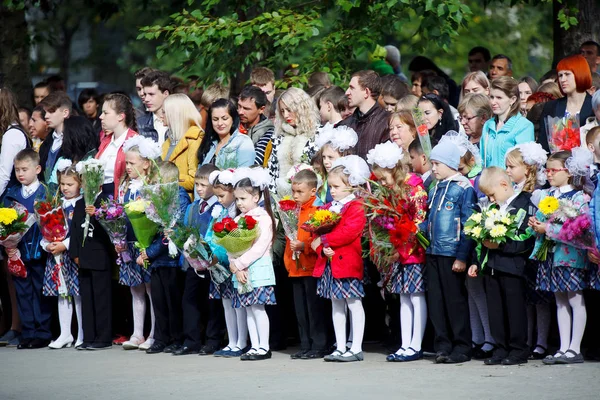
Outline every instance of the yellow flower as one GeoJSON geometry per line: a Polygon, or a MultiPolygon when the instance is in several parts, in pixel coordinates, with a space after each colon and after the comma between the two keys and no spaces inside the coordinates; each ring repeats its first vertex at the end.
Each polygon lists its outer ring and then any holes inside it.
{"type": "Polygon", "coordinates": [[[476,237],[480,237],[481,236],[482,228],[479,226],[477,226],[472,229],[472,235],[476,237]]]}
{"type": "Polygon", "coordinates": [[[501,225],[496,225],[490,230],[490,234],[493,238],[497,238],[502,237],[506,234],[507,230],[507,229],[505,226],[501,225]]]}
{"type": "Polygon", "coordinates": [[[500,222],[501,222],[506,225],[510,225],[511,223],[511,219],[508,215],[505,215],[501,218],[500,222]]]}
{"type": "Polygon", "coordinates": [[[470,227],[465,227],[464,230],[465,234],[470,234],[472,232],[472,228],[470,227]]]}
{"type": "Polygon", "coordinates": [[[313,214],[313,219],[319,223],[322,224],[330,220],[332,220],[331,219],[333,215],[331,211],[327,210],[318,210],[313,214]]]}
{"type": "Polygon", "coordinates": [[[473,221],[477,223],[481,223],[482,218],[482,214],[480,213],[475,213],[477,214],[472,214],[469,218],[469,220],[473,221]]]}
{"type": "Polygon", "coordinates": [[[128,211],[133,212],[144,213],[148,203],[142,200],[135,200],[137,201],[133,201],[126,204],[125,207],[128,211]]]}
{"type": "Polygon", "coordinates": [[[18,214],[16,210],[12,208],[0,208],[0,224],[5,225],[9,225],[16,221],[18,217],[18,214]]]}
{"type": "Polygon", "coordinates": [[[559,202],[558,199],[552,196],[548,196],[539,202],[539,210],[545,215],[549,215],[553,213],[558,210],[559,206],[559,202]]]}

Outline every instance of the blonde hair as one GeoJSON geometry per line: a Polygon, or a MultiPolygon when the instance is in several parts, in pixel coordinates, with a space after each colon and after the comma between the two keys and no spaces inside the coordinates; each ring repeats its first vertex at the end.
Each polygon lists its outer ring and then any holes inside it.
{"type": "Polygon", "coordinates": [[[171,143],[177,143],[182,139],[189,128],[195,126],[200,128],[202,120],[201,116],[191,99],[185,94],[173,94],[164,99],[164,104],[165,122],[169,128],[171,143]]]}
{"type": "Polygon", "coordinates": [[[466,84],[472,81],[480,85],[485,89],[490,89],[490,82],[486,76],[482,71],[469,72],[471,73],[466,75],[462,82],[461,87],[461,98],[466,95],[464,91],[466,84]]]}
{"type": "Polygon", "coordinates": [[[281,104],[285,105],[292,112],[296,114],[296,126],[295,128],[296,136],[301,135],[312,137],[315,135],[320,119],[320,115],[315,102],[307,93],[300,89],[292,87],[286,90],[279,98],[275,122],[275,133],[281,135],[284,129],[284,124],[288,126],[281,113],[281,104]]]}
{"type": "Polygon", "coordinates": [[[397,104],[396,106],[397,112],[404,111],[411,111],[418,106],[419,99],[416,95],[408,94],[400,99],[397,104]]]}
{"type": "Polygon", "coordinates": [[[203,107],[207,109],[211,107],[212,103],[221,98],[229,99],[230,91],[228,87],[218,82],[215,82],[207,87],[202,94],[200,101],[200,103],[203,107]]]}
{"type": "MultiPolygon", "coordinates": [[[[137,153],[140,158],[148,162],[149,166],[147,171],[141,171],[145,172],[145,176],[140,176],[140,178],[144,178],[148,182],[153,182],[157,180],[158,172],[157,165],[155,161],[144,157],[140,154],[139,146],[132,146],[124,153],[132,152],[137,153]]],[[[120,180],[122,184],[119,186],[126,188],[129,183],[131,179],[125,170],[124,170],[120,180]]]]}
{"type": "Polygon", "coordinates": [[[168,161],[162,161],[158,163],[160,179],[161,183],[170,183],[179,181],[179,170],[177,166],[173,163],[168,161]]]}
{"type": "Polygon", "coordinates": [[[345,167],[341,165],[338,165],[330,170],[327,176],[329,180],[330,176],[338,176],[346,186],[352,186],[349,182],[349,175],[344,172],[345,167]]]}
{"type": "Polygon", "coordinates": [[[512,184],[510,178],[505,170],[499,167],[489,167],[483,170],[479,182],[479,190],[485,194],[490,193],[500,180],[505,180],[508,184],[512,184]]]}
{"type": "Polygon", "coordinates": [[[406,200],[409,195],[408,188],[405,182],[408,172],[408,168],[406,163],[401,159],[394,168],[384,168],[374,163],[371,168],[373,173],[377,172],[381,172],[385,171],[390,172],[394,180],[395,184],[392,190],[395,194],[399,196],[402,200],[406,200]]]}
{"type": "Polygon", "coordinates": [[[525,182],[522,190],[526,192],[532,193],[535,189],[537,181],[537,165],[533,164],[531,165],[526,163],[523,158],[521,151],[518,149],[514,149],[506,154],[506,162],[516,165],[522,165],[526,167],[525,182]]]}

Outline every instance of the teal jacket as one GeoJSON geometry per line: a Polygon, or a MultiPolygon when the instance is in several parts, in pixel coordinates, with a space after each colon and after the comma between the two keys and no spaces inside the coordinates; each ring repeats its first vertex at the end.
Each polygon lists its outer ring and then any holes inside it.
{"type": "Polygon", "coordinates": [[[498,132],[496,129],[497,124],[495,118],[491,118],[484,124],[480,144],[480,148],[481,156],[484,168],[495,166],[505,169],[505,156],[507,151],[518,144],[530,142],[534,142],[534,125],[528,120],[520,114],[510,117],[498,132]]]}

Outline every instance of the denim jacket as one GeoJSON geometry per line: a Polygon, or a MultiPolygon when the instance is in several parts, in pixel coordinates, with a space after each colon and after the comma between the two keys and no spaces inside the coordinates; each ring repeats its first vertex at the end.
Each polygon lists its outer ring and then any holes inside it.
{"type": "Polygon", "coordinates": [[[429,193],[428,200],[429,210],[427,218],[421,225],[421,230],[426,232],[430,240],[430,245],[425,252],[430,255],[436,255],[454,257],[459,260],[467,262],[473,244],[471,240],[467,239],[462,228],[467,220],[473,212],[477,200],[475,191],[467,178],[459,173],[438,183],[429,193]]]}
{"type": "Polygon", "coordinates": [[[252,139],[236,130],[225,145],[221,148],[214,161],[212,161],[215,156],[217,145],[217,141],[214,140],[209,150],[204,157],[203,164],[213,163],[216,166],[221,170],[229,168],[249,167],[254,164],[255,155],[255,151],[252,139]]]}

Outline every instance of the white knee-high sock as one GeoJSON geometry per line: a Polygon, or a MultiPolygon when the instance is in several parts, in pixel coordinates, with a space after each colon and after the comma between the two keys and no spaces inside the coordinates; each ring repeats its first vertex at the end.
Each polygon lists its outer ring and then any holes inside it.
{"type": "Polygon", "coordinates": [[[238,332],[236,312],[232,307],[232,299],[222,299],[222,304],[223,306],[226,325],[227,332],[229,341],[227,347],[232,349],[237,346],[238,338],[238,332]]]}
{"type": "Polygon", "coordinates": [[[569,349],[571,342],[571,331],[572,313],[571,308],[569,304],[568,295],[566,292],[556,292],[555,295],[557,306],[557,319],[559,331],[561,345],[560,346],[560,351],[564,353],[569,349]]]}
{"type": "Polygon", "coordinates": [[[260,346],[258,333],[258,329],[256,321],[252,307],[246,307],[247,319],[248,330],[251,342],[251,347],[256,350],[258,350],[260,346]]]}
{"type": "Polygon", "coordinates": [[[83,342],[84,338],[83,326],[82,323],[82,303],[81,296],[73,296],[73,301],[75,306],[75,310],[77,318],[77,325],[78,329],[77,336],[77,342],[79,343],[83,342]]]}
{"type": "Polygon", "coordinates": [[[58,308],[59,320],[61,332],[59,337],[57,341],[67,340],[68,338],[72,339],[71,328],[71,324],[73,312],[73,305],[70,299],[59,295],[58,302],[58,308]]]}
{"type": "Polygon", "coordinates": [[[237,345],[240,349],[244,349],[247,345],[248,339],[248,332],[249,334],[247,319],[247,311],[244,307],[235,309],[234,308],[237,321],[237,345]]]}
{"type": "Polygon", "coordinates": [[[151,285],[149,282],[144,284],[147,295],[150,302],[151,322],[151,329],[147,339],[153,339],[154,335],[155,321],[155,316],[152,298],[151,293],[151,285]]]}
{"type": "Polygon", "coordinates": [[[350,351],[356,354],[362,351],[362,343],[364,334],[365,322],[365,317],[364,310],[362,304],[362,299],[358,298],[350,298],[346,299],[351,317],[351,323],[353,334],[353,338],[352,345],[350,351]]]}
{"type": "MultiPolygon", "coordinates": [[[[583,337],[587,319],[587,315],[584,297],[582,291],[577,291],[575,292],[568,292],[568,298],[569,304],[572,309],[572,319],[573,317],[571,342],[569,348],[576,353],[580,353],[581,342],[583,337]]],[[[567,354],[568,357],[572,357],[575,355],[567,354]]]]}
{"type": "Polygon", "coordinates": [[[547,342],[550,328],[551,320],[551,307],[549,303],[545,303],[536,305],[537,323],[537,341],[536,346],[542,346],[546,349],[548,347],[547,342]]]}
{"type": "Polygon", "coordinates": [[[258,349],[263,349],[266,351],[259,351],[262,353],[266,353],[270,349],[269,344],[269,336],[270,322],[264,306],[265,305],[253,305],[251,307],[253,312],[257,327],[259,341],[259,345],[258,349]]]}
{"type": "Polygon", "coordinates": [[[133,326],[134,328],[132,336],[141,340],[144,340],[144,324],[146,309],[146,301],[145,294],[146,290],[144,285],[139,285],[130,287],[130,289],[132,296],[133,322],[133,326]]]}
{"type": "Polygon", "coordinates": [[[413,306],[410,298],[410,294],[400,294],[400,313],[401,335],[401,348],[395,354],[401,354],[405,352],[411,345],[412,338],[413,334],[413,316],[414,318],[413,306]]]}
{"type": "Polygon", "coordinates": [[[423,335],[424,335],[427,319],[427,306],[426,302],[425,293],[415,293],[410,295],[411,300],[413,308],[413,329],[412,338],[410,346],[412,348],[417,352],[421,350],[423,335]]]}
{"type": "Polygon", "coordinates": [[[337,350],[343,353],[346,351],[346,346],[345,348],[346,340],[346,303],[344,299],[332,299],[332,317],[334,329],[336,340],[337,350]]]}

